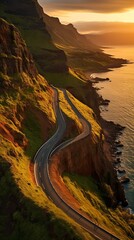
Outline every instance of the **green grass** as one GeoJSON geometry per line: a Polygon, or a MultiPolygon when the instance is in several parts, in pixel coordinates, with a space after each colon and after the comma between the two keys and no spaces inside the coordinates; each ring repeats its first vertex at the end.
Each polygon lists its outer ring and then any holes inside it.
{"type": "MultiPolygon", "coordinates": [[[[62,212],[53,205],[39,187],[38,189],[31,180],[28,168],[29,165],[28,162],[20,149],[15,152],[17,158],[19,156],[19,162],[5,154],[6,159],[10,160],[12,167],[10,172],[10,165],[6,162],[4,158],[4,154],[2,152],[2,159],[0,159],[0,189],[1,187],[0,196],[0,204],[1,208],[0,215],[0,238],[3,240],[17,240],[38,239],[44,239],[42,240],[51,239],[62,239],[66,235],[67,239],[81,239],[74,230],[69,223],[65,221],[66,217],[62,212]],[[50,229],[54,229],[51,233],[50,229]]],[[[13,148],[8,143],[8,151],[13,148]]]]}
{"type": "Polygon", "coordinates": [[[73,87],[77,89],[78,89],[84,85],[85,84],[84,81],[83,81],[79,78],[77,77],[79,76],[75,76],[71,73],[45,73],[45,76],[49,83],[55,85],[57,87],[62,88],[73,87]]]}
{"type": "Polygon", "coordinates": [[[22,35],[31,51],[32,52],[35,54],[33,55],[38,54],[43,54],[43,51],[46,50],[56,50],[56,48],[52,43],[50,39],[49,35],[45,34],[45,30],[44,32],[40,30],[36,29],[30,29],[26,30],[22,29],[21,31],[22,35]]]}
{"type": "Polygon", "coordinates": [[[53,85],[59,88],[64,88],[69,90],[73,89],[73,91],[74,95],[81,99],[84,103],[85,101],[85,95],[84,88],[86,85],[85,81],[84,81],[77,75],[71,70],[69,70],[69,73],[45,73],[45,77],[48,82],[53,85]]]}
{"type": "MultiPolygon", "coordinates": [[[[40,17],[31,14],[25,16],[25,14],[16,12],[9,13],[7,8],[11,9],[10,8],[5,2],[5,5],[1,3],[0,4],[0,16],[6,20],[7,21],[13,24],[18,28],[21,33],[21,34],[35,59],[37,63],[38,70],[39,70],[42,75],[44,71],[55,71],[56,73],[56,69],[57,65],[58,67],[62,68],[63,65],[66,65],[66,62],[63,54],[63,58],[59,52],[62,50],[58,50],[56,46],[53,43],[50,36],[47,31],[40,17]],[[60,54],[60,58],[58,59],[59,54],[60,54]]],[[[20,9],[23,4],[20,3],[20,9]]],[[[32,4],[32,0],[31,0],[31,3],[28,4],[32,4]]]]}
{"type": "MultiPolygon", "coordinates": [[[[66,238],[71,240],[75,239],[94,240],[90,235],[58,208],[53,204],[40,187],[36,186],[33,176],[33,169],[31,163],[36,150],[42,143],[42,134],[40,121],[37,116],[42,113],[45,118],[43,124],[55,123],[55,119],[52,107],[52,93],[47,83],[43,77],[37,75],[37,79],[32,79],[24,73],[20,76],[16,75],[12,76],[11,87],[1,94],[0,99],[1,104],[0,107],[0,118],[3,128],[3,129],[0,135],[0,151],[1,155],[0,162],[0,206],[2,210],[0,213],[0,238],[3,240],[13,240],[42,239],[44,240],[49,239],[62,240],[66,238]],[[18,137],[22,139],[28,140],[27,148],[23,143],[17,140],[18,137]],[[11,137],[17,142],[12,142],[11,137]],[[37,110],[36,115],[33,112],[37,110]],[[15,81],[19,78],[19,82],[15,81]],[[20,81],[21,83],[21,89],[20,86],[20,81]]],[[[46,127],[46,138],[49,138],[49,129],[46,127]]]]}
{"type": "MultiPolygon", "coordinates": [[[[1,168],[0,174],[2,172],[0,185],[1,189],[1,198],[0,205],[2,208],[0,215],[0,233],[0,239],[5,235],[5,240],[32,239],[40,239],[44,240],[49,239],[61,240],[65,238],[68,239],[93,239],[90,235],[59,209],[49,200],[40,187],[36,187],[30,167],[31,160],[36,150],[42,144],[41,128],[39,121],[32,113],[29,109],[37,109],[45,115],[47,123],[55,123],[55,119],[52,107],[52,94],[45,80],[40,76],[35,79],[31,79],[24,72],[22,77],[9,79],[5,76],[5,81],[12,80],[13,86],[7,91],[5,95],[2,93],[0,100],[2,102],[0,119],[2,123],[6,123],[6,130],[15,138],[17,133],[21,137],[26,137],[29,142],[28,148],[20,144],[12,143],[8,136],[0,135],[1,168]],[[7,228],[12,222],[12,229],[7,228]],[[29,108],[27,111],[27,105],[29,108]]],[[[70,181],[69,178],[64,179],[72,192],[81,203],[81,208],[103,226],[105,224],[108,229],[116,225],[117,216],[113,217],[115,213],[110,211],[106,212],[106,216],[101,217],[102,213],[107,209],[102,202],[101,193],[96,189],[96,194],[94,194],[95,183],[88,183],[83,193],[84,180],[77,183],[78,179],[70,181]],[[109,223],[108,217],[113,222],[109,223]],[[89,209],[89,198],[91,202],[89,209]],[[88,190],[88,185],[90,186],[88,190]],[[97,205],[97,210],[95,209],[97,205]]],[[[36,19],[32,18],[27,19],[23,17],[4,13],[7,19],[17,24],[33,53],[37,54],[44,53],[44,48],[46,51],[55,49],[51,42],[48,35],[43,33],[39,28],[37,31],[36,19]]],[[[68,74],[47,74],[46,77],[50,82],[56,86],[75,89],[77,95],[84,99],[85,95],[83,88],[86,83],[72,71],[68,74]]],[[[70,95],[73,102],[82,112],[85,117],[90,121],[92,120],[94,135],[99,135],[99,126],[95,123],[91,109],[88,108],[75,99],[70,95]]],[[[77,124],[77,126],[80,130],[80,123],[76,117],[66,105],[65,100],[61,97],[61,106],[70,119],[70,116],[77,124]]],[[[127,226],[119,216],[117,223],[125,228],[127,226]]],[[[48,64],[53,62],[44,58],[44,63],[48,64]]],[[[121,227],[117,227],[116,232],[123,231],[121,227]]],[[[54,59],[54,62],[57,63],[58,59],[54,59]]],[[[126,231],[130,231],[128,225],[126,231]]],[[[81,58],[77,61],[81,62],[81,58]]],[[[49,135],[47,130],[46,135],[49,135]]],[[[118,212],[120,217],[120,212],[118,212]]]]}
{"type": "Polygon", "coordinates": [[[69,174],[65,173],[63,176],[63,179],[66,185],[70,191],[80,204],[82,211],[83,211],[88,215],[90,219],[98,225],[109,231],[120,238],[122,240],[128,240],[133,239],[134,235],[134,230],[133,226],[134,221],[134,217],[126,212],[126,211],[120,208],[118,208],[114,210],[107,208],[104,201],[104,196],[102,192],[98,188],[97,183],[90,177],[86,177],[75,174],[69,174]]]}
{"type": "Polygon", "coordinates": [[[69,67],[73,68],[75,71],[79,72],[79,71],[91,73],[95,72],[99,72],[106,71],[110,68],[117,67],[117,66],[120,67],[121,65],[121,64],[125,63],[123,59],[117,59],[113,58],[109,55],[104,53],[104,52],[98,50],[94,51],[81,51],[77,50],[75,51],[71,51],[66,48],[65,51],[67,56],[68,62],[69,67]]]}
{"type": "Polygon", "coordinates": [[[69,97],[74,105],[75,106],[76,106],[79,111],[91,125],[91,129],[93,140],[93,141],[98,142],[100,138],[101,127],[100,126],[97,122],[95,118],[93,110],[86,105],[82,103],[78,100],[71,94],[68,92],[69,97]]]}
{"type": "Polygon", "coordinates": [[[1,17],[2,17],[11,23],[18,27],[21,32],[21,33],[27,44],[27,45],[31,50],[33,52],[36,54],[39,54],[43,52],[43,49],[54,50],[56,50],[56,48],[54,44],[53,44],[49,35],[45,30],[45,27],[43,32],[38,25],[38,19],[34,17],[30,17],[28,18],[17,15],[9,14],[5,13],[3,8],[3,10],[1,10],[1,17]]]}
{"type": "Polygon", "coordinates": [[[27,153],[29,157],[34,156],[34,155],[41,145],[42,145],[43,141],[42,137],[41,136],[41,129],[38,121],[33,113],[29,111],[29,112],[26,113],[26,115],[25,119],[23,123],[24,127],[23,126],[23,131],[29,141],[29,142],[26,152],[27,153]]]}
{"type": "MultiPolygon", "coordinates": [[[[37,187],[34,182],[29,167],[30,162],[30,158],[25,155],[25,151],[20,147],[16,147],[9,141],[4,138],[0,135],[1,144],[0,148],[1,156],[0,167],[0,171],[3,175],[0,182],[1,191],[0,194],[1,198],[0,205],[3,209],[0,213],[0,218],[2,221],[0,227],[0,237],[4,240],[17,240],[19,235],[19,239],[27,240],[30,235],[30,239],[42,239],[44,240],[49,239],[53,239],[62,240],[65,236],[69,239],[93,239],[72,220],[68,217],[50,201],[40,187],[37,187]],[[7,227],[7,222],[11,222],[12,218],[12,227],[14,228],[7,227]],[[7,164],[6,171],[4,169],[7,164]],[[50,229],[54,229],[51,233],[50,229]],[[3,217],[6,215],[6,218],[3,217]],[[8,161],[10,164],[9,166],[8,161]]],[[[33,135],[34,137],[35,131],[33,135]]]]}

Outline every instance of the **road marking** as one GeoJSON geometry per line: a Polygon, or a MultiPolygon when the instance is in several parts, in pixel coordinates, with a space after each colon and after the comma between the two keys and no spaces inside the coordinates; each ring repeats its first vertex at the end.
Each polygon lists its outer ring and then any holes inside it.
{"type": "Polygon", "coordinates": [[[45,187],[43,183],[41,183],[42,186],[45,191],[45,187]]]}
{"type": "MultiPolygon", "coordinates": [[[[43,167],[45,168],[42,170],[46,171],[47,168],[47,176],[55,192],[58,197],[58,204],[57,201],[57,196],[56,199],[54,197],[52,193],[49,191],[53,198],[52,200],[52,198],[47,194],[48,198],[53,202],[53,201],[54,198],[55,201],[55,205],[56,205],[60,206],[59,199],[61,199],[60,195],[57,193],[54,187],[51,182],[51,180],[49,176],[48,165],[49,158],[56,149],[58,149],[58,145],[56,148],[55,141],[57,145],[59,140],[60,140],[65,129],[63,128],[66,128],[65,120],[62,112],[60,108],[58,102],[56,106],[54,102],[55,101],[53,101],[54,107],[54,111],[57,119],[58,125],[57,131],[55,133],[45,144],[43,144],[36,154],[34,159],[36,160],[36,158],[38,155],[39,153],[41,160],[39,163],[40,167],[41,166],[41,162],[43,162],[43,157],[44,159],[45,157],[43,167]]],[[[64,204],[62,204],[63,208],[63,212],[64,211],[69,214],[72,218],[73,219],[79,223],[79,221],[81,222],[85,222],[83,226],[83,224],[80,225],[86,229],[87,228],[87,231],[90,232],[91,230],[91,225],[89,229],[89,227],[89,223],[93,225],[95,224],[91,222],[90,221],[89,219],[87,223],[87,219],[81,215],[81,217],[79,217],[79,213],[76,211],[65,202],[63,201],[65,200],[61,200],[64,204]],[[84,225],[88,226],[85,228],[84,225]]],[[[72,143],[77,140],[81,139],[87,136],[86,133],[87,129],[89,132],[91,127],[89,124],[76,107],[75,107],[69,98],[66,91],[64,89],[64,94],[66,94],[66,97],[70,106],[72,106],[72,109],[76,114],[80,120],[84,130],[83,133],[78,136],[73,140],[71,142],[69,139],[69,142],[72,143]],[[88,123],[88,126],[85,125],[87,125],[88,123]]],[[[47,181],[46,184],[46,189],[44,185],[44,184],[41,180],[42,180],[41,172],[39,172],[39,174],[41,178],[40,181],[41,182],[40,185],[44,191],[45,192],[47,192],[47,181]]],[[[105,230],[98,227],[96,230],[101,230],[104,234],[107,233],[111,238],[110,233],[109,233],[105,231],[105,230]]],[[[65,146],[63,142],[63,147],[64,147],[69,144],[69,143],[68,144],[67,141],[65,146]]],[[[115,238],[113,239],[119,239],[113,236],[111,236],[115,238]]],[[[57,98],[53,100],[58,101],[57,100],[57,98]]],[[[39,167],[38,166],[38,171],[39,171],[39,167]]],[[[97,239],[101,239],[103,238],[99,238],[97,239]]],[[[96,236],[93,232],[92,233],[96,236]]]]}

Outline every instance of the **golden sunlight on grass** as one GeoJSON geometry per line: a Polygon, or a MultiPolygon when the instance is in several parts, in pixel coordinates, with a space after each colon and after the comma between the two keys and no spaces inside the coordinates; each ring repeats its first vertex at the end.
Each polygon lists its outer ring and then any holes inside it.
{"type": "Polygon", "coordinates": [[[55,206],[42,190],[40,187],[37,187],[31,175],[30,168],[29,169],[30,164],[30,160],[25,154],[21,147],[17,147],[17,148],[10,142],[6,140],[1,138],[1,144],[0,148],[1,154],[2,159],[10,163],[11,165],[11,169],[12,175],[17,187],[18,187],[23,195],[23,201],[25,200],[27,203],[28,199],[32,201],[30,205],[28,206],[34,210],[35,211],[32,206],[32,202],[37,206],[39,206],[42,210],[42,212],[44,208],[44,215],[46,211],[50,213],[53,220],[54,221],[65,221],[68,226],[69,227],[73,226],[74,230],[83,238],[81,239],[93,240],[93,238],[76,223],[65,214],[65,213],[55,206]],[[11,157],[9,153],[13,152],[15,155],[11,157]]]}
{"type": "Polygon", "coordinates": [[[128,221],[132,226],[134,222],[133,216],[131,220],[131,216],[124,210],[120,209],[120,207],[119,207],[115,210],[114,210],[107,208],[105,204],[103,199],[103,195],[100,191],[97,186],[97,183],[90,177],[86,177],[75,174],[64,174],[63,179],[66,185],[70,191],[73,196],[78,200],[81,206],[81,208],[89,217],[93,222],[119,237],[120,239],[124,240],[128,240],[132,239],[132,235],[133,235],[132,231],[128,224],[128,221]],[[126,236],[130,234],[130,238],[126,236]]]}
{"type": "MultiPolygon", "coordinates": [[[[47,215],[47,224],[38,226],[32,233],[36,235],[38,231],[38,237],[41,238],[41,231],[47,236],[48,227],[54,226],[56,233],[61,234],[60,238],[62,239],[62,233],[64,236],[64,232],[58,230],[63,224],[63,228],[71,235],[77,236],[77,239],[93,240],[93,238],[83,229],[63,212],[53,204],[40,187],[36,186],[32,171],[31,170],[32,160],[35,153],[42,143],[44,138],[49,137],[55,129],[55,116],[52,105],[52,98],[53,94],[51,89],[43,77],[39,76],[35,79],[30,79],[24,72],[21,76],[16,76],[16,78],[18,85],[12,87],[10,94],[2,94],[0,98],[1,105],[0,106],[1,111],[0,118],[0,143],[1,141],[0,150],[1,154],[0,161],[5,164],[10,164],[10,166],[7,174],[13,189],[14,195],[17,192],[20,203],[23,204],[22,210],[26,208],[29,215],[33,219],[40,218],[43,220],[47,215]],[[22,87],[20,90],[19,84],[22,80],[24,79],[22,87]],[[53,129],[51,126],[53,122],[53,129]],[[43,129],[45,132],[42,134],[43,129]]],[[[79,121],[69,108],[69,106],[65,107],[66,103],[64,99],[62,99],[62,94],[60,94],[62,108],[64,108],[67,115],[76,121],[78,125],[78,129],[81,128],[79,121]]],[[[27,226],[22,219],[21,212],[18,211],[13,213],[14,220],[21,221],[22,227],[27,228],[29,234],[31,230],[31,223],[27,221],[27,226]]],[[[7,191],[6,183],[3,176],[3,188],[7,191]]]]}
{"type": "Polygon", "coordinates": [[[77,108],[80,112],[91,125],[91,130],[94,141],[98,141],[97,137],[98,138],[100,137],[101,129],[101,128],[97,122],[95,118],[95,116],[93,110],[84,104],[80,102],[80,101],[73,97],[73,95],[68,92],[68,94],[72,102],[77,108]]]}
{"type": "Polygon", "coordinates": [[[63,92],[59,90],[59,94],[60,106],[62,110],[68,117],[74,121],[75,121],[76,125],[78,127],[79,133],[82,129],[82,126],[77,116],[74,112],[71,107],[67,101],[64,97],[64,96],[63,92]]]}

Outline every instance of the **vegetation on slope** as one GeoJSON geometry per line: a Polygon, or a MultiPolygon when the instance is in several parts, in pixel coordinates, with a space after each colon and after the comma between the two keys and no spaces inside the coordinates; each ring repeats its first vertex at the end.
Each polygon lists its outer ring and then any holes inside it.
{"type": "Polygon", "coordinates": [[[87,104],[86,97],[86,95],[89,91],[87,84],[87,83],[83,78],[82,73],[81,75],[76,73],[76,72],[71,69],[70,68],[68,73],[45,73],[45,77],[49,83],[54,85],[55,86],[59,88],[64,88],[73,93],[73,95],[81,101],[87,104]]]}
{"type": "Polygon", "coordinates": [[[94,112],[93,111],[93,110],[84,104],[80,102],[80,101],[73,97],[73,95],[68,92],[69,96],[69,97],[74,105],[76,106],[79,111],[91,125],[91,130],[93,138],[97,143],[98,141],[100,136],[101,130],[102,132],[100,125],[97,123],[94,112]]]}
{"type": "Polygon", "coordinates": [[[58,49],[53,43],[50,35],[47,30],[45,25],[41,18],[40,14],[39,13],[41,10],[39,5],[37,1],[27,0],[20,1],[18,0],[12,0],[12,4],[9,0],[2,0],[0,3],[0,16],[2,17],[11,23],[18,27],[29,48],[30,49],[33,56],[36,61],[37,67],[41,74],[44,74],[44,71],[57,72],[67,72],[66,59],[64,52],[58,49]]]}
{"type": "Polygon", "coordinates": [[[66,54],[68,61],[68,65],[72,67],[75,71],[79,72],[83,71],[84,72],[90,73],[97,72],[105,72],[109,69],[112,68],[121,67],[123,63],[124,64],[128,62],[127,61],[123,59],[117,59],[113,58],[109,55],[101,51],[96,51],[96,52],[89,50],[91,51],[77,51],[79,50],[73,51],[68,51],[68,49],[65,49],[66,54]]]}
{"type": "Polygon", "coordinates": [[[77,200],[80,204],[82,211],[84,211],[94,223],[102,227],[108,231],[112,233],[122,240],[129,240],[134,238],[134,216],[129,214],[127,210],[124,210],[120,207],[114,210],[107,208],[104,201],[105,197],[105,193],[104,193],[98,189],[97,182],[96,182],[90,177],[86,177],[74,174],[66,174],[68,173],[64,174],[63,179],[66,185],[71,193],[77,200]]]}
{"type": "MultiPolygon", "coordinates": [[[[111,187],[107,183],[103,183],[103,192],[100,188],[100,184],[90,177],[91,176],[86,177],[72,173],[64,173],[62,177],[60,175],[59,179],[60,181],[65,183],[71,194],[79,203],[81,207],[79,208],[84,212],[85,212],[94,223],[102,227],[108,231],[112,233],[118,237],[123,240],[133,239],[134,235],[134,216],[129,214],[129,211],[126,210],[119,206],[115,209],[109,208],[106,203],[109,198],[113,198],[114,194],[111,187]]],[[[100,138],[101,128],[97,123],[93,111],[88,107],[76,99],[68,92],[69,97],[73,103],[87,120],[91,124],[92,128],[91,127],[92,134],[91,134],[93,142],[97,143],[100,138]]],[[[76,124],[79,132],[82,130],[80,123],[77,117],[69,106],[64,97],[62,92],[59,90],[60,98],[60,105],[63,112],[73,120],[76,124]]],[[[62,184],[60,191],[65,191],[64,190],[64,186],[62,182],[62,184]]],[[[64,159],[61,159],[61,162],[64,162],[64,159]]],[[[57,184],[56,180],[53,181],[57,184]]],[[[107,172],[107,168],[104,174],[107,172]]],[[[69,199],[69,196],[66,198],[69,199]]],[[[65,197],[63,192],[63,196],[65,197]]],[[[78,160],[79,162],[79,155],[78,160]]],[[[59,171],[59,165],[58,169],[59,171]]],[[[61,166],[62,168],[62,163],[61,166]]],[[[61,195],[62,197],[62,192],[61,195]]],[[[67,195],[67,191],[66,192],[67,195]]]]}
{"type": "MultiPolygon", "coordinates": [[[[55,122],[55,118],[52,109],[52,93],[49,87],[43,78],[39,75],[35,78],[31,79],[26,73],[16,74],[13,76],[4,75],[1,73],[2,82],[6,82],[6,86],[13,86],[1,94],[1,127],[0,131],[1,145],[1,183],[1,200],[0,205],[2,209],[0,219],[0,237],[7,239],[30,239],[65,239],[93,239],[53,204],[42,191],[41,189],[36,186],[33,177],[29,168],[31,159],[33,158],[34,154],[42,142],[51,135],[51,127],[55,122]],[[46,126],[44,127],[43,119],[45,119],[46,126]],[[12,187],[13,191],[9,191],[12,187]],[[34,121],[32,117],[34,115],[34,121]],[[12,223],[10,228],[11,221],[12,223]]],[[[19,12],[9,5],[9,1],[5,1],[8,5],[0,4],[1,15],[18,26],[27,42],[38,63],[38,68],[43,72],[45,68],[48,71],[57,71],[61,72],[66,70],[65,59],[62,52],[59,52],[52,43],[51,38],[35,13],[33,17],[33,10],[29,17],[24,10],[27,9],[28,0],[20,1],[15,0],[12,2],[19,4],[25,3],[25,8],[19,12]],[[59,64],[59,57],[61,61],[59,64]]],[[[77,88],[77,93],[86,84],[78,77],[71,73],[62,75],[62,73],[58,84],[62,86],[77,88]],[[62,81],[63,75],[67,81],[62,81]]],[[[71,54],[70,63],[75,69],[79,70],[82,55],[86,59],[84,54],[80,53],[76,60],[71,54]]],[[[66,114],[70,117],[70,113],[65,109],[66,114]]],[[[86,61],[84,67],[91,61],[86,61]]],[[[84,90],[81,95],[84,99],[84,90]]],[[[93,67],[99,67],[93,63],[93,67]]],[[[56,74],[56,79],[60,77],[56,74]]],[[[68,55],[73,53],[66,52],[68,55]]],[[[73,120],[77,117],[72,116],[73,120]]],[[[0,57],[8,57],[3,55],[0,57]]],[[[32,171],[32,164],[30,168],[32,171]]]]}
{"type": "Polygon", "coordinates": [[[66,54],[68,62],[68,66],[74,69],[75,71],[80,72],[82,71],[87,72],[98,72],[105,71],[109,68],[118,67],[122,65],[120,64],[126,63],[126,61],[122,59],[117,59],[113,58],[109,55],[104,53],[98,45],[95,45],[93,41],[90,41],[90,38],[86,38],[86,36],[81,34],[77,32],[77,29],[71,24],[65,25],[60,23],[59,19],[57,18],[51,17],[45,14],[43,16],[44,21],[49,32],[56,46],[64,51],[66,54]]]}
{"type": "Polygon", "coordinates": [[[79,33],[78,32],[76,28],[71,24],[66,25],[62,24],[61,23],[59,19],[54,17],[51,17],[44,13],[43,15],[43,19],[50,34],[53,40],[53,41],[56,45],[57,46],[62,49],[74,50],[78,49],[83,51],[84,50],[93,50],[91,51],[99,50],[99,48],[98,46],[94,44],[83,35],[79,33]]]}
{"type": "Polygon", "coordinates": [[[29,82],[30,78],[25,74],[19,77],[26,82],[20,90],[19,83],[14,85],[15,80],[13,77],[12,80],[13,86],[7,91],[2,93],[0,99],[1,104],[0,106],[1,110],[0,121],[1,119],[0,138],[1,144],[0,148],[1,156],[0,164],[1,172],[0,180],[1,188],[1,200],[0,205],[2,210],[0,214],[0,237],[3,239],[14,240],[19,238],[22,239],[41,239],[64,239],[65,237],[68,239],[92,239],[90,236],[69,218],[49,200],[41,188],[36,186],[33,176],[31,160],[33,157],[37,149],[50,134],[50,130],[55,122],[54,114],[52,108],[52,94],[50,89],[44,79],[40,76],[34,79],[34,84],[29,82]],[[46,128],[42,127],[45,123],[46,128]]]}
{"type": "MultiPolygon", "coordinates": [[[[74,105],[85,118],[91,125],[91,130],[93,141],[97,143],[100,137],[101,132],[102,130],[100,126],[97,122],[95,115],[92,109],[87,106],[76,99],[73,95],[68,92],[68,95],[70,99],[74,105]]],[[[77,128],[78,133],[75,133],[75,130],[73,130],[73,135],[78,135],[81,131],[82,133],[82,126],[77,116],[72,109],[68,102],[64,97],[63,92],[59,90],[59,92],[60,106],[62,110],[69,118],[75,122],[75,125],[77,128]]],[[[70,136],[71,138],[71,135],[70,136]]]]}
{"type": "Polygon", "coordinates": [[[55,128],[55,124],[56,120],[54,114],[52,106],[52,100],[53,94],[52,90],[44,78],[40,75],[38,73],[33,64],[31,73],[28,62],[33,60],[16,28],[1,19],[0,29],[1,28],[0,34],[1,43],[2,54],[0,60],[0,82],[1,86],[0,93],[0,150],[1,155],[0,160],[0,185],[1,189],[0,194],[1,198],[0,203],[0,238],[4,240],[31,239],[85,239],[93,239],[86,232],[52,203],[42,190],[41,188],[36,185],[33,174],[33,167],[32,160],[38,148],[46,139],[50,137],[55,128]],[[8,62],[7,58],[10,52],[19,53],[18,57],[25,54],[29,58],[25,63],[25,59],[23,57],[21,62],[22,66],[20,72],[17,72],[17,66],[12,69],[12,65],[14,65],[16,54],[8,62]],[[10,75],[6,75],[6,71],[10,71],[10,75]],[[22,71],[22,69],[26,69],[27,73],[22,71]],[[10,69],[15,72],[11,74],[10,69]],[[16,34],[12,35],[12,30],[16,34]],[[5,55],[7,59],[5,60],[5,55]]]}

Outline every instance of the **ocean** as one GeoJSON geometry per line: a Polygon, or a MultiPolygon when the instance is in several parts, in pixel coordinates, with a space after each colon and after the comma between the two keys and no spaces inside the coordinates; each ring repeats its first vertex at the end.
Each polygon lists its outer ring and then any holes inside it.
{"type": "Polygon", "coordinates": [[[98,93],[103,96],[104,99],[109,99],[110,103],[108,107],[101,107],[101,113],[102,117],[107,120],[111,120],[122,125],[126,127],[123,133],[120,137],[120,139],[124,146],[121,157],[122,160],[121,165],[126,171],[126,175],[130,178],[130,182],[124,185],[126,197],[129,203],[129,207],[134,211],[134,46],[113,46],[104,50],[105,52],[119,58],[124,58],[129,60],[133,63],[122,66],[124,67],[114,69],[111,71],[104,73],[100,73],[94,74],[96,77],[109,78],[111,81],[100,82],[94,85],[99,88],[98,93]]]}

